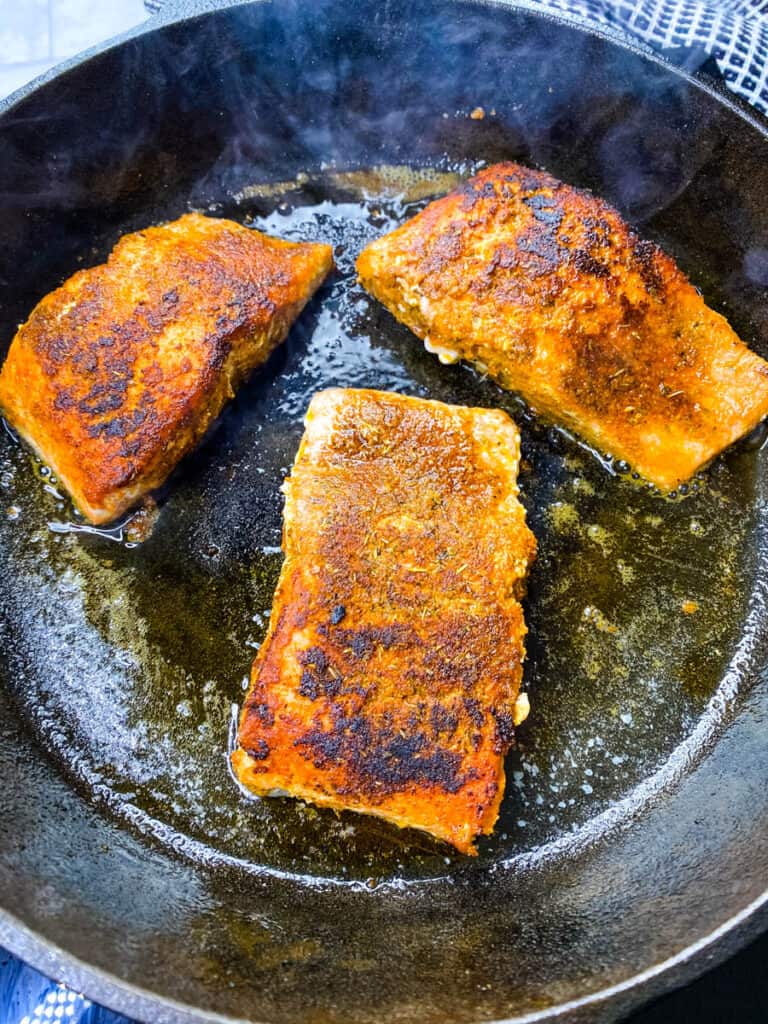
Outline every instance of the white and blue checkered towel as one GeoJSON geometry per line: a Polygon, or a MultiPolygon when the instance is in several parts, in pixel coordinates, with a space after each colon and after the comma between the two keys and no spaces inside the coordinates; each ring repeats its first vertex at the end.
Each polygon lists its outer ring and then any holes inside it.
{"type": "Polygon", "coordinates": [[[672,48],[703,50],[715,59],[728,88],[764,114],[768,114],[768,0],[713,0],[705,3],[698,0],[570,0],[532,0],[533,5],[548,11],[582,19],[631,40],[640,40],[661,54],[672,48]]]}

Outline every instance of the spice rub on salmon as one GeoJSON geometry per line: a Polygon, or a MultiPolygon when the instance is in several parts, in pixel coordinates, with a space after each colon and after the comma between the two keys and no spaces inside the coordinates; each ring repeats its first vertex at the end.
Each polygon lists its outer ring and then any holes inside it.
{"type": "Polygon", "coordinates": [[[578,433],[598,449],[622,460],[665,492],[674,489],[734,441],[753,429],[768,412],[768,364],[744,345],[723,317],[711,310],[669,256],[634,233],[612,207],[589,192],[565,185],[549,175],[508,162],[484,169],[451,194],[436,201],[397,230],[371,243],[358,258],[357,269],[363,285],[445,362],[467,360],[525,398],[534,409],[578,433]]]}
{"type": "Polygon", "coordinates": [[[337,389],[319,393],[311,403],[299,452],[287,483],[283,543],[285,557],[266,638],[255,660],[232,761],[239,782],[259,796],[286,794],[325,806],[376,815],[402,827],[421,829],[471,855],[478,835],[492,832],[504,790],[504,758],[529,704],[520,690],[526,628],[520,603],[536,544],[518,497],[519,432],[502,411],[456,407],[385,392],[337,389]]]}
{"type": "Polygon", "coordinates": [[[171,223],[126,235],[118,242],[106,263],[77,273],[39,303],[15,337],[0,376],[0,408],[14,428],[51,468],[82,513],[95,524],[113,520],[164,481],[179,460],[195,446],[241,382],[272,353],[332,266],[331,246],[278,240],[225,220],[189,214],[171,223]]]}

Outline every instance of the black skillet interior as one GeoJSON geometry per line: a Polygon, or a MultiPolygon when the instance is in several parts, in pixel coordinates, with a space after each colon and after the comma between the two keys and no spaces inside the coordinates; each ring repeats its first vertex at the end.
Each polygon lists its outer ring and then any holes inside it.
{"type": "Polygon", "coordinates": [[[674,71],[599,38],[523,10],[456,2],[281,2],[228,8],[145,32],[76,66],[5,112],[0,125],[0,335],[6,343],[35,302],[78,267],[101,259],[121,233],[195,209],[230,216],[281,235],[332,241],[339,267],[270,364],[244,388],[212,436],[169,482],[153,534],[137,547],[126,532],[85,534],[51,478],[7,436],[0,445],[3,677],[0,887],[6,943],[112,1005],[154,1022],[185,1017],[124,986],[230,1017],[275,1021],[475,1021],[539,1012],[604,992],[599,1008],[571,1009],[574,1020],[608,1015],[693,968],[680,962],[655,983],[654,972],[760,900],[768,863],[768,754],[766,750],[764,472],[759,435],[725,456],[684,495],[664,501],[564,434],[537,423],[519,402],[463,367],[443,368],[355,285],[352,262],[360,247],[477,166],[504,158],[523,161],[598,192],[668,250],[751,345],[768,356],[768,140],[736,110],[674,71]],[[327,385],[373,386],[474,405],[503,406],[521,423],[524,446],[523,497],[541,546],[526,605],[530,631],[526,683],[534,709],[508,765],[508,793],[496,833],[473,862],[415,834],[282,801],[246,802],[228,777],[225,757],[232,712],[264,628],[279,565],[280,483],[292,461],[310,395],[327,385]]]}

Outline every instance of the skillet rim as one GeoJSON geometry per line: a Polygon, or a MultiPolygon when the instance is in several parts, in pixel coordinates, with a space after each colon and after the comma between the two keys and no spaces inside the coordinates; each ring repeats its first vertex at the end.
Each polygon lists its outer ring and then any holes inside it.
{"type": "MultiPolygon", "coordinates": [[[[615,1008],[622,1014],[638,1009],[653,998],[666,994],[692,981],[736,953],[768,927],[768,888],[760,896],[709,934],[678,953],[613,986],[545,1009],[511,1017],[497,1018],[483,1024],[545,1024],[550,1021],[566,1022],[582,1010],[595,1010],[595,1016],[577,1020],[614,1020],[616,1016],[604,1017],[603,1013],[623,995],[632,993],[631,1002],[615,1008]],[[698,958],[710,955],[703,967],[698,958]],[[728,949],[720,946],[727,938],[729,942],[728,949]]],[[[40,937],[4,908],[0,908],[0,940],[5,947],[41,973],[54,976],[72,988],[111,1010],[150,1024],[269,1024],[256,1018],[246,1019],[205,1012],[167,997],[159,996],[86,963],[55,944],[40,937]],[[155,1015],[158,1005],[163,1007],[164,1013],[160,1020],[155,1015]]]]}
{"type": "MultiPolygon", "coordinates": [[[[541,1024],[548,1021],[615,1021],[616,1014],[630,1012],[649,1000],[690,982],[733,954],[768,927],[768,884],[762,894],[720,925],[670,957],[604,989],[543,1009],[512,1017],[499,1018],[486,1024],[541,1024]]],[[[52,976],[116,1012],[154,1024],[258,1024],[255,1018],[247,1020],[205,1011],[135,985],[86,962],[35,932],[9,911],[0,906],[0,941],[5,948],[44,974],[52,976]]],[[[686,70],[645,45],[607,27],[590,25],[569,12],[547,12],[527,0],[450,0],[472,6],[515,11],[595,37],[642,58],[700,90],[758,132],[768,146],[768,118],[711,77],[686,70]]],[[[0,100],[0,125],[13,108],[44,86],[68,72],[135,39],[172,25],[183,24],[216,12],[281,0],[171,0],[158,12],[136,26],[64,60],[0,100]]]]}
{"type": "MultiPolygon", "coordinates": [[[[528,0],[449,0],[453,2],[503,10],[519,10],[545,21],[575,29],[586,35],[599,38],[645,59],[683,79],[721,103],[756,130],[768,140],[768,115],[763,115],[746,101],[709,76],[695,73],[680,67],[670,58],[663,57],[651,47],[604,26],[591,25],[568,12],[552,12],[544,10],[528,0]]],[[[127,30],[61,61],[0,100],[0,121],[15,106],[40,88],[66,72],[127,42],[164,27],[187,22],[211,13],[275,1],[271,0],[169,0],[158,13],[148,16],[146,20],[127,30]]]]}

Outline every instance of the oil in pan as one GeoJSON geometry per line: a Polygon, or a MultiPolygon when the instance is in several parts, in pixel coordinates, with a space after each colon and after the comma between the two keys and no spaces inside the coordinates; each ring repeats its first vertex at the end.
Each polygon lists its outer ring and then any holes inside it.
{"type": "Polygon", "coordinates": [[[264,635],[279,569],[282,502],[279,488],[293,461],[309,399],[328,386],[375,387],[461,404],[503,407],[517,420],[523,434],[522,497],[540,547],[525,606],[529,631],[525,683],[533,708],[507,764],[508,788],[495,834],[480,844],[480,868],[540,855],[585,839],[632,810],[710,740],[733,697],[728,669],[743,634],[751,563],[756,445],[744,444],[724,456],[677,500],[662,499],[566,434],[535,421],[520,401],[464,366],[444,367],[355,283],[354,258],[369,240],[391,229],[473,169],[446,166],[438,170],[387,168],[340,173],[327,169],[278,185],[256,186],[210,211],[283,237],[331,242],[338,268],[269,363],[240,392],[207,442],[181,466],[165,489],[155,527],[140,545],[135,526],[85,532],[52,479],[6,434],[0,447],[4,517],[0,531],[0,570],[19,580],[2,609],[16,631],[16,697],[43,745],[105,809],[186,856],[239,862],[244,870],[278,872],[337,882],[427,883],[463,860],[426,836],[396,830],[374,819],[325,811],[287,799],[247,800],[228,776],[227,741],[234,708],[241,702],[251,660],[264,635]]]}

